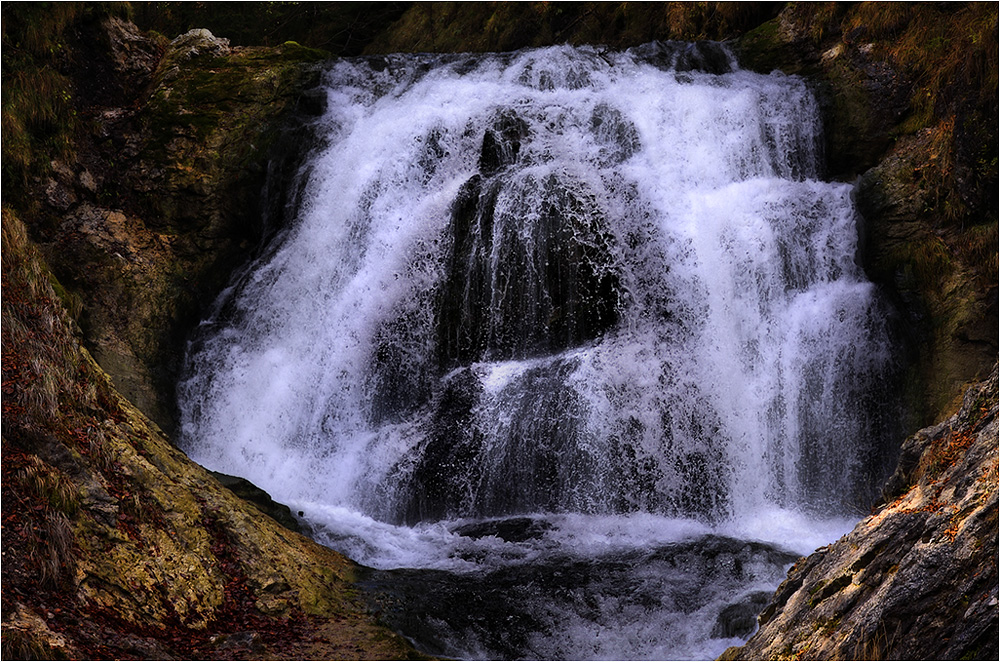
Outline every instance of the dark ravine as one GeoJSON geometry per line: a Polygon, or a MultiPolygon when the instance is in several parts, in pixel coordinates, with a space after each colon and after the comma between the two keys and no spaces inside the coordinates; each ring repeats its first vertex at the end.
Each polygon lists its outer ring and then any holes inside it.
{"type": "MultiPolygon", "coordinates": [[[[117,18],[78,23],[69,34],[78,106],[88,121],[73,156],[52,160],[47,175],[29,185],[39,203],[4,209],[3,308],[4,657],[398,658],[416,654],[403,641],[375,624],[350,584],[356,572],[347,560],[285,530],[237,498],[171,446],[173,384],[185,335],[280,215],[281,193],[260,204],[269,166],[280,169],[295,162],[295,115],[315,113],[318,100],[307,93],[322,53],[291,42],[275,48],[235,48],[206,32],[169,43],[117,18]]],[[[519,11],[502,4],[491,9],[416,4],[368,47],[376,50],[460,50],[505,49],[565,41],[624,46],[664,38],[735,38],[744,66],[763,71],[779,68],[814,80],[827,109],[829,175],[858,183],[858,203],[866,221],[864,266],[898,303],[911,350],[911,431],[946,418],[960,405],[964,386],[987,375],[997,356],[996,6],[992,5],[906,6],[905,16],[877,6],[818,3],[699,16],[697,7],[622,5],[519,11]],[[917,96],[934,94],[930,110],[917,96]]],[[[761,630],[730,658],[996,658],[997,515],[996,376],[992,378],[969,391],[958,414],[907,439],[884,504],[844,539],[799,562],[761,615],[761,630]]]]}

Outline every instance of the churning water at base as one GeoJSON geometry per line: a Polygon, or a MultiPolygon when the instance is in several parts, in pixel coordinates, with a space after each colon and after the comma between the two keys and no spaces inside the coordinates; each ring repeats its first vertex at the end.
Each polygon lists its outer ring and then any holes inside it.
{"type": "Polygon", "coordinates": [[[888,383],[892,360],[883,306],[855,262],[857,231],[850,185],[820,181],[822,139],[816,102],[801,79],[742,72],[718,45],[653,44],[623,53],[564,47],[486,56],[397,56],[336,61],[326,73],[327,110],[316,127],[319,143],[296,182],[295,216],[260,259],[231,287],[191,345],[186,376],[179,389],[182,446],[208,468],[246,477],[304,514],[316,538],[372,568],[364,581],[387,620],[430,652],[457,657],[606,658],[711,658],[751,634],[756,613],[795,557],[842,534],[871,499],[887,465],[885,443],[893,420],[888,383]]]}

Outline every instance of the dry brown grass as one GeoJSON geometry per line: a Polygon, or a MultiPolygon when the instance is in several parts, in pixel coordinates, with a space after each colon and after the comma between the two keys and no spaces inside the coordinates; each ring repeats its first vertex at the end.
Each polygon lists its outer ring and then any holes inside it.
{"type": "Polygon", "coordinates": [[[858,4],[842,25],[845,34],[858,30],[862,32],[857,39],[872,42],[914,82],[913,112],[904,130],[913,131],[930,125],[941,105],[950,101],[958,94],[979,93],[985,102],[996,104],[998,76],[997,25],[997,9],[995,3],[956,3],[957,9],[943,8],[931,3],[902,3],[866,2],[858,4]]]}
{"type": "Polygon", "coordinates": [[[36,456],[29,456],[29,463],[21,469],[17,478],[26,495],[33,499],[35,503],[48,505],[51,509],[69,516],[75,515],[79,508],[78,494],[77,487],[63,473],[47,464],[36,456]]]}
{"type": "Polygon", "coordinates": [[[72,153],[77,117],[73,101],[74,91],[72,81],[60,72],[68,28],[83,17],[106,14],[127,15],[130,10],[128,3],[97,3],[65,2],[53,3],[4,3],[2,27],[3,62],[2,131],[2,157],[3,191],[6,204],[22,199],[24,189],[32,177],[44,172],[51,159],[72,153]]]}
{"type": "Polygon", "coordinates": [[[52,286],[54,278],[27,234],[25,226],[10,208],[2,208],[2,225],[3,300],[0,309],[0,330],[2,334],[4,414],[26,415],[24,419],[46,424],[57,417],[62,406],[70,402],[92,405],[97,395],[97,388],[80,374],[80,350],[73,333],[74,323],[52,286]]]}

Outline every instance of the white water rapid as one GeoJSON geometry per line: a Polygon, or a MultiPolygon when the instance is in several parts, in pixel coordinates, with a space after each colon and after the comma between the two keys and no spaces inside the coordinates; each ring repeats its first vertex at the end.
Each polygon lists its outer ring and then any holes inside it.
{"type": "Polygon", "coordinates": [[[182,447],[209,469],[244,476],[302,514],[317,539],[374,569],[365,582],[389,621],[430,653],[471,658],[636,659],[713,658],[753,632],[756,614],[795,558],[843,534],[868,504],[887,466],[892,357],[884,307],[856,264],[857,220],[849,184],[822,182],[822,139],[817,103],[803,80],[741,71],[720,45],[654,44],[621,53],[566,47],[483,56],[400,56],[335,61],[325,75],[327,109],[315,128],[319,143],[301,171],[295,216],[225,294],[192,342],[179,396],[182,447]]]}

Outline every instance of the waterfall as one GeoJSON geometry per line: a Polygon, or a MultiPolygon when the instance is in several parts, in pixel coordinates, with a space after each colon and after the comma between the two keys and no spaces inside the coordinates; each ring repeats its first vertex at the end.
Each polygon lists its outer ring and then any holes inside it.
{"type": "Polygon", "coordinates": [[[469,625],[456,616],[442,627],[400,619],[397,625],[439,654],[478,657],[703,657],[750,633],[718,624],[776,586],[791,558],[835,537],[870,502],[886,468],[893,396],[888,385],[893,363],[886,308],[856,262],[857,220],[849,184],[822,181],[822,136],[817,103],[802,79],[742,71],[721,45],[668,43],[613,53],[590,48],[558,47],[500,55],[398,56],[336,60],[325,71],[327,109],[314,128],[319,139],[304,168],[294,217],[226,293],[191,343],[179,396],[182,447],[208,468],[246,477],[303,513],[320,540],[385,573],[398,585],[412,584],[418,610],[433,612],[425,597],[448,594],[469,604],[499,585],[533,606],[516,642],[497,640],[488,617],[469,625]],[[653,602],[628,636],[621,629],[637,617],[622,595],[629,590],[653,602]],[[645,568],[645,589],[623,578],[615,598],[608,577],[645,568]],[[589,568],[579,586],[554,581],[566,566],[589,568]],[[564,597],[581,590],[597,595],[585,609],[564,597]],[[572,620],[572,643],[546,631],[572,620]],[[700,605],[679,604],[694,584],[705,597],[700,605]],[[533,596],[521,596],[524,582],[550,589],[533,596]],[[697,612],[702,625],[692,626],[678,616],[697,612]]]}

